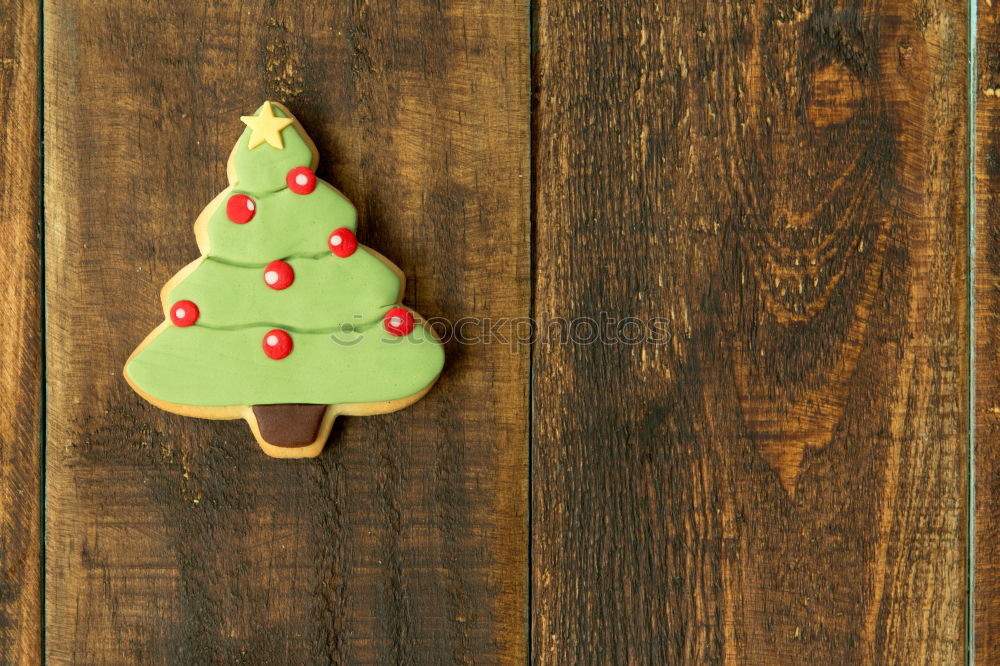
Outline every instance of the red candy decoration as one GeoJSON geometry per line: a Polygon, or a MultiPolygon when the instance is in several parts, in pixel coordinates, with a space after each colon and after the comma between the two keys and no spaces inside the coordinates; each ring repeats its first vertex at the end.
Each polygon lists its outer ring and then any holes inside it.
{"type": "Polygon", "coordinates": [[[311,193],[315,190],[316,184],[316,178],[314,172],[308,167],[297,167],[289,171],[286,177],[286,184],[295,194],[306,195],[311,193]]]}
{"type": "Polygon", "coordinates": [[[226,206],[227,216],[230,221],[239,224],[245,224],[251,220],[254,216],[256,211],[256,206],[254,200],[248,196],[243,194],[235,194],[228,199],[226,206]]]}
{"type": "Polygon", "coordinates": [[[276,260],[271,262],[267,265],[263,274],[264,283],[271,288],[277,290],[282,290],[290,286],[294,281],[295,277],[293,268],[287,262],[280,260],[276,260]]]}
{"type": "Polygon", "coordinates": [[[400,337],[409,334],[414,328],[415,324],[413,314],[404,308],[400,307],[390,309],[385,315],[384,320],[384,328],[392,335],[400,337]]]}
{"type": "Polygon", "coordinates": [[[275,360],[280,360],[285,358],[291,353],[293,345],[291,336],[285,331],[278,329],[274,329],[265,334],[262,342],[263,350],[268,357],[275,360]]]}
{"type": "Polygon", "coordinates": [[[175,303],[170,310],[170,318],[173,324],[179,327],[186,327],[195,324],[200,315],[199,309],[195,303],[189,300],[182,300],[175,303]]]}
{"type": "Polygon", "coordinates": [[[343,258],[349,257],[356,251],[358,244],[357,240],[353,232],[345,227],[343,227],[332,232],[328,240],[328,244],[331,251],[334,255],[343,258]]]}

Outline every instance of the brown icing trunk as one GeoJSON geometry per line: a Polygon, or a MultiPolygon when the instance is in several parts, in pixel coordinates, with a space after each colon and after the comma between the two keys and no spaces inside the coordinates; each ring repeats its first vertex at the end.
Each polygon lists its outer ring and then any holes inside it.
{"type": "Polygon", "coordinates": [[[314,442],[318,434],[327,405],[304,404],[273,404],[269,405],[256,405],[252,407],[261,436],[268,443],[275,446],[291,448],[305,446],[314,442]]]}

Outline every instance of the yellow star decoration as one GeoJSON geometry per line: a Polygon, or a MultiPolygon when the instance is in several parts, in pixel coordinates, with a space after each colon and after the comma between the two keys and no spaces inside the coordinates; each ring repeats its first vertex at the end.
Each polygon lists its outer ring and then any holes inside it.
{"type": "Polygon", "coordinates": [[[274,116],[270,101],[266,101],[258,116],[242,116],[240,120],[253,130],[248,143],[248,149],[253,149],[266,142],[281,151],[284,147],[280,132],[294,121],[290,118],[283,118],[274,116]]]}

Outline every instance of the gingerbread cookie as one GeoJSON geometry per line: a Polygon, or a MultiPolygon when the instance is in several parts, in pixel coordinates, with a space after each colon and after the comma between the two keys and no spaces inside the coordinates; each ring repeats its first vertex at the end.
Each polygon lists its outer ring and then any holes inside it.
{"type": "Polygon", "coordinates": [[[314,175],[318,157],[314,144],[289,111],[279,103],[265,102],[254,115],[241,118],[247,126],[228,159],[229,186],[206,207],[193,226],[202,256],[178,272],[160,291],[165,320],[131,354],[123,370],[127,382],[147,401],[167,411],[203,419],[246,419],[264,452],[282,458],[312,457],[322,450],[336,415],[370,415],[398,410],[424,397],[442,370],[445,354],[439,341],[416,313],[400,305],[404,278],[400,270],[380,254],[356,242],[356,210],[340,192],[314,175]]]}

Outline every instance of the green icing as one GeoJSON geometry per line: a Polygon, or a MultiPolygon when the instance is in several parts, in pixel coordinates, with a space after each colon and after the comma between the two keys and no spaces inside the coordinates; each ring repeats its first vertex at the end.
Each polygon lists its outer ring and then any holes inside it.
{"type": "Polygon", "coordinates": [[[327,252],[319,258],[300,258],[287,260],[295,274],[294,282],[284,290],[273,290],[264,282],[264,267],[240,267],[208,258],[203,260],[193,272],[169,293],[167,308],[181,300],[191,300],[198,305],[200,312],[198,324],[210,327],[226,327],[266,324],[290,330],[331,330],[342,323],[361,324],[381,315],[385,306],[396,303],[400,294],[401,284],[397,274],[374,255],[360,247],[351,257],[341,258],[327,252]]]}
{"type": "Polygon", "coordinates": [[[420,326],[406,337],[393,337],[379,324],[361,333],[339,333],[337,342],[327,333],[293,333],[293,352],[280,361],[268,358],[263,352],[262,341],[269,327],[255,327],[229,331],[195,326],[184,328],[171,326],[165,329],[126,365],[125,372],[138,388],[157,399],[176,404],[195,406],[226,406],[289,403],[334,404],[361,403],[393,400],[414,394],[432,382],[443,368],[444,356],[441,344],[420,326]]]}
{"type": "Polygon", "coordinates": [[[319,180],[316,189],[310,195],[300,195],[286,189],[264,195],[236,188],[233,193],[245,192],[254,199],[256,210],[254,217],[245,224],[235,224],[227,217],[225,201],[214,211],[207,224],[210,256],[241,264],[265,264],[273,260],[302,254],[313,255],[329,251],[327,243],[331,232],[342,227],[356,231],[356,211],[352,204],[333,187],[319,180]]]}
{"type": "MultiPolygon", "coordinates": [[[[231,157],[236,179],[230,193],[246,193],[254,199],[257,212],[247,224],[236,224],[227,219],[225,197],[206,223],[207,255],[168,295],[167,309],[178,300],[192,300],[199,306],[200,318],[194,326],[179,328],[169,323],[140,349],[126,365],[125,374],[146,396],[170,403],[193,406],[229,406],[290,403],[343,404],[389,401],[409,396],[428,386],[440,372],[445,358],[440,342],[420,326],[404,338],[392,336],[382,326],[382,316],[398,300],[401,283],[391,268],[361,247],[347,259],[330,254],[327,242],[331,231],[343,227],[356,229],[356,211],[349,201],[328,184],[318,180],[315,191],[303,196],[286,189],[286,173],[297,166],[317,166],[311,142],[292,125],[282,130],[283,151],[265,143],[248,150],[251,129],[244,130],[231,157]],[[265,333],[273,327],[291,332],[294,349],[288,357],[277,361],[266,356],[262,346],[265,333]],[[283,290],[270,289],[263,280],[264,266],[275,259],[287,260],[295,272],[295,283],[283,290]],[[359,332],[330,334],[342,330],[342,324],[353,324],[359,332]]],[[[290,117],[275,105],[274,115],[290,117]]]]}
{"type": "MultiPolygon", "coordinates": [[[[233,157],[237,181],[234,185],[244,191],[265,192],[278,190],[287,186],[285,181],[288,171],[299,166],[311,166],[315,169],[313,147],[292,125],[280,130],[284,147],[280,150],[266,143],[257,146],[252,149],[248,148],[252,129],[247,127],[238,140],[233,157]]],[[[290,117],[276,105],[272,105],[273,114],[278,117],[290,117]]],[[[264,107],[263,103],[252,115],[259,116],[264,107]]]]}

